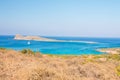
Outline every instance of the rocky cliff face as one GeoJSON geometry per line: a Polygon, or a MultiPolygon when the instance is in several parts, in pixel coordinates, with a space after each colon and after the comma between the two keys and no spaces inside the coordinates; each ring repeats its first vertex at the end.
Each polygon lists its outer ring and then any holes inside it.
{"type": "Polygon", "coordinates": [[[36,36],[23,36],[19,34],[18,34],[16,35],[15,35],[14,39],[19,40],[32,40],[45,41],[58,41],[60,40],[51,39],[42,37],[36,36]]]}

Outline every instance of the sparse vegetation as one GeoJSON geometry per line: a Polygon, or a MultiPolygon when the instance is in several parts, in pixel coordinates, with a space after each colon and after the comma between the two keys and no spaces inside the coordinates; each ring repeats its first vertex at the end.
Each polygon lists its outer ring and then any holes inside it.
{"type": "Polygon", "coordinates": [[[0,52],[5,53],[7,49],[6,48],[2,48],[1,46],[0,51],[0,52]]]}
{"type": "Polygon", "coordinates": [[[120,75],[120,65],[116,67],[116,72],[119,77],[120,75]]]}
{"type": "Polygon", "coordinates": [[[4,48],[0,47],[0,50],[5,50],[7,48],[4,48]]]}
{"type": "Polygon", "coordinates": [[[5,50],[0,50],[0,80],[120,80],[120,57],[119,59],[120,55],[118,54],[113,55],[115,54],[96,55],[91,55],[73,56],[69,56],[47,55],[41,54],[38,52],[34,52],[28,49],[25,49],[20,52],[12,50],[5,50]],[[4,53],[2,52],[4,51],[4,53]]]}
{"type": "Polygon", "coordinates": [[[27,54],[34,55],[36,53],[29,49],[24,49],[20,51],[22,52],[20,53],[27,54]]]}

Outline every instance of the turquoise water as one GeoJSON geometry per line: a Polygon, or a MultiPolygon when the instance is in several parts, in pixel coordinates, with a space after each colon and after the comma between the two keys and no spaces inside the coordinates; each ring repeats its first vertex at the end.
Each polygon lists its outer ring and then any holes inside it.
{"type": "Polygon", "coordinates": [[[26,44],[29,42],[25,40],[13,40],[14,36],[0,36],[0,47],[2,47],[10,49],[20,50],[29,48],[30,49],[34,51],[39,51],[43,53],[44,54],[49,54],[64,55],[74,55],[89,54],[104,54],[95,50],[97,49],[104,48],[111,48],[120,47],[120,38],[90,38],[74,37],[48,37],[51,38],[61,40],[68,40],[68,42],[50,42],[34,41],[30,41],[31,44],[30,45],[26,44]]]}

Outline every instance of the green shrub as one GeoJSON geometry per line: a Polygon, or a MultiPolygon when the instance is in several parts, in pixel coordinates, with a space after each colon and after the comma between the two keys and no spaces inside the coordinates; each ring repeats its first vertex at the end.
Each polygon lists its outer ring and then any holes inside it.
{"type": "Polygon", "coordinates": [[[35,54],[32,50],[28,49],[23,49],[21,52],[24,54],[28,54],[33,55],[35,54]]]}
{"type": "Polygon", "coordinates": [[[6,48],[4,48],[0,47],[0,50],[6,50],[6,48]]]}
{"type": "Polygon", "coordinates": [[[109,59],[118,60],[119,62],[120,58],[120,55],[116,54],[110,54],[112,55],[107,55],[108,60],[109,59]]]}

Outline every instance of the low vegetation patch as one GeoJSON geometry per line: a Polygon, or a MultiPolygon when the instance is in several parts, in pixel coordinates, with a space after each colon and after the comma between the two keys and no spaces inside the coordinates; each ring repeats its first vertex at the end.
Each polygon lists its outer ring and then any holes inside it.
{"type": "Polygon", "coordinates": [[[27,54],[34,55],[36,53],[29,49],[24,49],[20,51],[22,52],[20,53],[27,54]]]}
{"type": "Polygon", "coordinates": [[[119,77],[120,75],[120,65],[116,67],[116,72],[119,77]]]}
{"type": "Polygon", "coordinates": [[[0,50],[6,50],[6,48],[4,48],[0,47],[0,50]]]}

